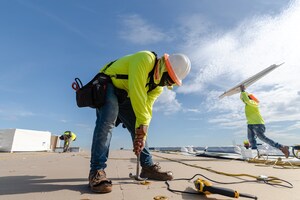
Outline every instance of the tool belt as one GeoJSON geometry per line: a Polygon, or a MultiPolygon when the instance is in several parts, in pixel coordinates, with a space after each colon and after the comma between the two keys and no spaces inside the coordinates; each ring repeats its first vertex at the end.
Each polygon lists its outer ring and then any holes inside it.
{"type": "Polygon", "coordinates": [[[111,82],[111,78],[107,75],[103,73],[98,73],[92,80],[85,85],[83,87],[82,83],[79,78],[75,78],[75,82],[73,83],[73,87],[76,91],[76,98],[77,106],[80,107],[84,107],[99,108],[104,105],[105,101],[107,85],[107,83],[111,82]]]}

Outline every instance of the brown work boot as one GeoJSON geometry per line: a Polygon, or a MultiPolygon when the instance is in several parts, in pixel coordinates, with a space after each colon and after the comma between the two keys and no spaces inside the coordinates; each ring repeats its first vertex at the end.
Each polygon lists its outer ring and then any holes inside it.
{"type": "Polygon", "coordinates": [[[160,171],[161,167],[160,168],[159,163],[157,163],[153,165],[148,167],[142,167],[142,170],[140,176],[142,178],[148,178],[148,179],[164,181],[171,180],[173,179],[173,175],[172,172],[169,171],[165,172],[160,171]]]}
{"type": "Polygon", "coordinates": [[[287,159],[289,156],[289,147],[288,146],[284,146],[280,148],[280,149],[287,159]]]}
{"type": "Polygon", "coordinates": [[[108,193],[112,191],[112,182],[106,178],[106,174],[104,170],[96,170],[98,171],[90,172],[89,177],[89,185],[92,191],[98,193],[108,193]]]}

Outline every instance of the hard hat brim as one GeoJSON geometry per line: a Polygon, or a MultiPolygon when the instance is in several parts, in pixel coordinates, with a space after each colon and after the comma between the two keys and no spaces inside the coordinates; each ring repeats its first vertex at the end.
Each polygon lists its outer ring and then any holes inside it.
{"type": "Polygon", "coordinates": [[[257,103],[259,103],[259,100],[252,94],[248,94],[248,96],[249,98],[257,103]]]}
{"type": "Polygon", "coordinates": [[[183,85],[182,84],[182,81],[178,78],[173,69],[171,65],[169,60],[169,56],[168,54],[164,54],[165,63],[166,65],[167,71],[171,79],[179,86],[183,85]]]}

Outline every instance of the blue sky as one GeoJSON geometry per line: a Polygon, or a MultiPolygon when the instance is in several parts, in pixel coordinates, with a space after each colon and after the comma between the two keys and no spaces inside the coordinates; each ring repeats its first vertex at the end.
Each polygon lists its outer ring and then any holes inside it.
{"type": "MultiPolygon", "coordinates": [[[[165,90],[154,105],[154,110],[148,138],[149,146],[206,146],[240,144],[246,137],[246,122],[242,103],[238,94],[219,100],[218,96],[228,89],[252,75],[273,64],[286,63],[250,87],[248,91],[253,93],[261,100],[261,111],[266,123],[266,135],[275,140],[288,145],[299,144],[300,110],[299,50],[300,42],[300,1],[274,0],[190,0],[186,1],[174,0],[170,1],[164,0],[141,1],[137,0],[122,1],[118,0],[103,1],[91,0],[0,0],[0,94],[0,129],[15,128],[49,131],[56,136],[67,130],[71,130],[78,134],[77,146],[89,149],[91,142],[96,117],[93,109],[76,107],[75,94],[71,87],[74,77],[79,77],[84,83],[88,82],[100,69],[104,64],[121,56],[143,50],[153,50],[160,56],[164,53],[185,53],[190,57],[192,64],[191,74],[184,80],[182,87],[176,87],[172,90],[165,90]]],[[[127,130],[117,127],[114,131],[111,144],[112,148],[131,148],[131,141],[127,130]]]]}

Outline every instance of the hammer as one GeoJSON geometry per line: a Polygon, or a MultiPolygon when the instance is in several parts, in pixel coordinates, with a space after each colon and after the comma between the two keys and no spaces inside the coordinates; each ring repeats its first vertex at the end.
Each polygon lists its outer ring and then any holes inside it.
{"type": "Polygon", "coordinates": [[[142,178],[139,176],[139,172],[140,160],[140,154],[138,154],[137,157],[137,164],[136,171],[136,175],[134,175],[131,173],[130,172],[129,177],[138,181],[144,181],[148,178],[142,178]]]}

